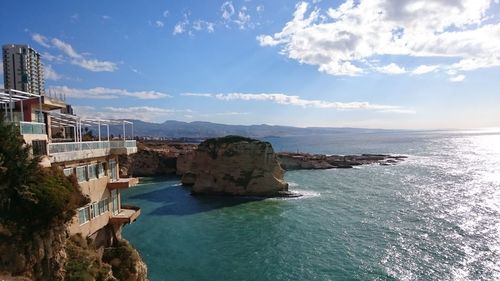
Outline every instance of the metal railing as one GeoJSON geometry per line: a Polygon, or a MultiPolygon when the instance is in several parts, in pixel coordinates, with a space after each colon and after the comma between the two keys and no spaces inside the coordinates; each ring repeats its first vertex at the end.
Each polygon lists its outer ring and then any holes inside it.
{"type": "Polygon", "coordinates": [[[136,146],[136,140],[124,140],[126,141],[120,140],[122,141],[99,141],[79,142],[57,143],[50,143],[48,146],[48,154],[58,153],[71,152],[89,150],[101,149],[120,148],[132,148],[136,146]]]}
{"type": "Polygon", "coordinates": [[[46,132],[45,123],[31,122],[25,122],[21,121],[20,123],[19,121],[20,133],[23,134],[46,134],[46,132]]]}

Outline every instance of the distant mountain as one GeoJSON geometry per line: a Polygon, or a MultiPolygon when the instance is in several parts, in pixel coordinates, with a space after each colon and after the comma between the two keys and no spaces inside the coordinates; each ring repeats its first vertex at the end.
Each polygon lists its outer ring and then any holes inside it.
{"type": "MultiPolygon", "coordinates": [[[[354,132],[366,132],[385,131],[378,129],[341,128],[334,128],[312,127],[303,128],[287,126],[255,125],[230,125],[199,121],[191,122],[184,122],[172,120],[165,121],[164,123],[151,123],[138,120],[131,120],[134,124],[134,135],[139,136],[178,138],[196,138],[201,139],[211,137],[217,137],[229,135],[238,135],[257,138],[270,137],[295,136],[302,135],[317,135],[332,134],[354,132]]],[[[117,136],[122,131],[115,127],[111,132],[117,136]]]]}

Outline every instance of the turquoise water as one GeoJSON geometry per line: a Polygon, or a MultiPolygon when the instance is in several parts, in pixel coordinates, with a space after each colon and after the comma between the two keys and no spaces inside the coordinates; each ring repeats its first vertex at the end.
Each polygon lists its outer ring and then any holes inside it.
{"type": "Polygon", "coordinates": [[[176,178],[144,179],[139,187],[124,191],[122,201],[141,206],[141,217],[133,224],[125,227],[124,236],[138,249],[148,265],[150,280],[441,280],[500,280],[500,134],[489,132],[421,132],[407,133],[388,133],[345,134],[340,136],[302,137],[269,139],[278,150],[294,150],[328,153],[347,153],[380,152],[409,155],[408,160],[396,166],[381,166],[373,165],[349,169],[286,172],[286,180],[291,184],[290,189],[306,195],[297,199],[273,199],[259,200],[212,197],[192,197],[176,178]]]}

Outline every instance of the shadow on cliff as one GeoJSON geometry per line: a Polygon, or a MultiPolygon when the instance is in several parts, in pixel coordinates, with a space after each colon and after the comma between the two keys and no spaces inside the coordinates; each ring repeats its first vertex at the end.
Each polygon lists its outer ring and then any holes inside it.
{"type": "Polygon", "coordinates": [[[190,192],[190,188],[176,185],[172,185],[149,192],[132,196],[129,198],[144,200],[157,203],[162,203],[162,206],[147,214],[160,216],[167,215],[176,215],[178,216],[189,215],[209,211],[216,209],[234,206],[251,202],[263,200],[265,198],[249,197],[210,196],[193,196],[190,192]]]}

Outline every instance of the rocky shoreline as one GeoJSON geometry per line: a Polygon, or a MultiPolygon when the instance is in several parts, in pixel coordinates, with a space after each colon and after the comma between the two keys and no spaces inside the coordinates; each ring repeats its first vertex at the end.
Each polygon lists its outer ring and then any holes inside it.
{"type": "MultiPolygon", "coordinates": [[[[126,156],[120,159],[121,166],[121,172],[123,175],[144,176],[160,176],[172,174],[176,174],[181,177],[189,172],[189,168],[193,159],[195,151],[198,145],[190,143],[185,143],[162,141],[148,141],[138,143],[139,152],[132,156],[126,156]]],[[[374,164],[385,166],[395,165],[405,160],[407,156],[400,155],[378,154],[340,155],[311,154],[306,153],[277,152],[276,155],[281,167],[286,171],[297,170],[322,169],[347,168],[352,168],[356,166],[374,164]]]]}
{"type": "Polygon", "coordinates": [[[330,155],[318,154],[298,153],[294,153],[280,152],[282,153],[277,153],[278,159],[282,168],[288,171],[291,170],[318,169],[349,168],[356,166],[372,164],[377,164],[386,166],[395,165],[408,157],[400,155],[372,154],[350,155],[330,155]]]}
{"type": "Polygon", "coordinates": [[[347,168],[352,168],[356,166],[373,164],[387,166],[396,165],[408,157],[408,156],[381,154],[338,155],[281,152],[275,153],[270,143],[236,136],[227,137],[207,140],[199,145],[188,143],[161,141],[150,141],[138,143],[139,153],[125,159],[120,159],[121,165],[121,174],[131,176],[162,176],[175,174],[181,177],[182,184],[191,187],[193,195],[210,195],[276,197],[297,197],[302,195],[288,191],[288,185],[284,182],[283,175],[285,171],[301,170],[347,168]]]}

